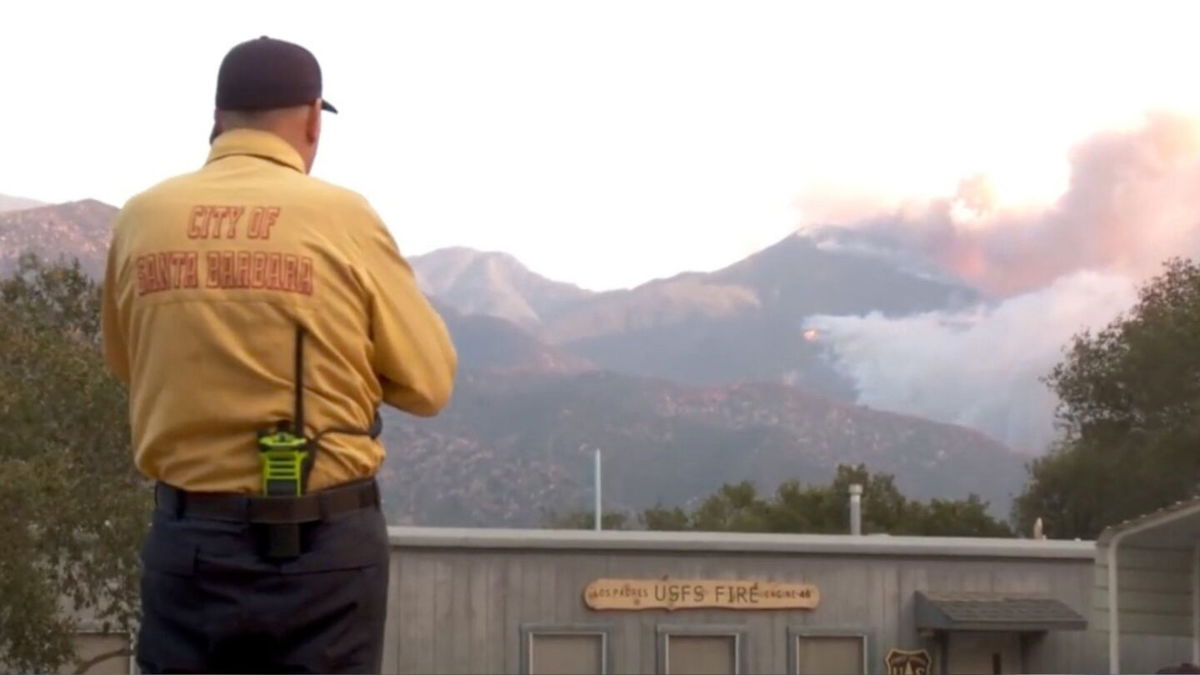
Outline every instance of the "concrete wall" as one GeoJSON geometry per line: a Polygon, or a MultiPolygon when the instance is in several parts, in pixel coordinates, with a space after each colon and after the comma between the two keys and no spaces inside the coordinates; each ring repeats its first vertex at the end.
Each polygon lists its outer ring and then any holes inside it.
{"type": "MultiPolygon", "coordinates": [[[[796,629],[867,634],[869,672],[884,672],[883,659],[889,649],[933,648],[934,643],[917,635],[913,613],[913,594],[919,590],[1003,591],[1050,594],[1086,616],[1091,599],[1094,551],[1089,543],[882,537],[487,531],[394,528],[385,673],[520,673],[522,628],[529,625],[596,625],[610,629],[611,673],[657,673],[661,626],[715,626],[743,632],[745,672],[785,672],[788,666],[788,633],[796,629]],[[665,574],[673,578],[738,579],[813,583],[821,590],[821,605],[814,610],[758,611],[717,610],[593,612],[581,598],[587,584],[597,578],[662,578],[665,574]]],[[[1030,645],[1025,669],[1030,672],[1087,672],[1095,667],[1093,639],[1087,631],[1052,632],[1030,645]]]]}

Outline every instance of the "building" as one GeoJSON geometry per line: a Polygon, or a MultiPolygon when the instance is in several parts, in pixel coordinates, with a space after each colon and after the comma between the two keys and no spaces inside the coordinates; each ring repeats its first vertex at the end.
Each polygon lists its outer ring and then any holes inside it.
{"type": "Polygon", "coordinates": [[[1153,672],[1152,659],[1163,665],[1185,662],[1200,663],[1200,498],[1179,503],[1108,528],[1098,538],[1096,555],[1094,613],[1096,626],[1105,636],[1108,672],[1153,672]]]}
{"type": "Polygon", "coordinates": [[[394,528],[391,533],[394,550],[384,671],[399,673],[793,673],[1088,672],[1103,654],[1086,628],[1093,587],[1095,548],[1092,542],[997,539],[829,535],[777,535],[675,532],[394,528]]]}
{"type": "MultiPolygon", "coordinates": [[[[390,528],[392,554],[384,664],[385,673],[883,673],[905,675],[948,673],[1149,673],[1183,662],[1200,662],[1200,499],[1181,503],[1111,527],[1096,542],[866,535],[805,535],[680,532],[390,528]]],[[[127,636],[81,635],[81,661],[128,644],[127,636]]],[[[133,672],[127,655],[98,661],[89,672],[133,672]]]]}

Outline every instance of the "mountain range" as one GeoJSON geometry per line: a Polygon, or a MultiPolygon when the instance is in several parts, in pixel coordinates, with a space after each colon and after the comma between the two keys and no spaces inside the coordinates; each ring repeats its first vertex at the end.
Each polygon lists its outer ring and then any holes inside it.
{"type": "MultiPolygon", "coordinates": [[[[786,478],[825,482],[840,462],[866,462],[871,469],[895,474],[899,487],[919,497],[962,497],[971,491],[992,502],[994,513],[1004,513],[1022,481],[1024,457],[973,430],[856,406],[854,386],[839,370],[822,335],[805,323],[811,315],[879,313],[892,316],[959,307],[980,299],[973,288],[912,261],[856,246],[852,233],[833,231],[791,237],[715,273],[689,272],[624,290],[593,292],[539,276],[509,254],[453,248],[409,258],[421,285],[445,319],[459,353],[461,372],[454,399],[443,415],[425,421],[390,411],[385,416],[389,457],[381,474],[392,522],[451,525],[538,525],[550,511],[587,507],[590,502],[591,452],[598,447],[604,454],[606,504],[627,509],[691,503],[727,482],[750,479],[767,491],[786,478]]],[[[90,272],[102,270],[112,207],[88,200],[0,213],[0,274],[24,250],[78,257],[90,272]]]]}
{"type": "Polygon", "coordinates": [[[442,249],[414,259],[413,263],[423,287],[433,296],[464,313],[494,316],[528,328],[536,327],[554,318],[560,310],[570,307],[591,296],[590,292],[569,284],[548,280],[527,269],[514,257],[505,253],[481,254],[473,250],[459,247],[442,249]]]}
{"type": "MultiPolygon", "coordinates": [[[[118,209],[101,202],[89,199],[64,204],[0,210],[0,275],[11,274],[21,253],[31,252],[48,259],[76,258],[87,272],[98,277],[103,273],[109,238],[110,225],[118,209]]],[[[31,200],[3,197],[0,203],[18,206],[31,200]]]]}
{"type": "Polygon", "coordinates": [[[770,490],[784,477],[827,483],[838,463],[860,463],[897,476],[897,485],[908,494],[925,498],[979,494],[996,506],[1005,506],[1022,479],[1022,465],[1006,447],[971,430],[837,402],[781,384],[751,383],[699,387],[599,370],[570,373],[521,372],[504,374],[467,369],[461,374],[453,403],[439,417],[422,421],[390,411],[385,417],[385,443],[390,451],[383,476],[393,521],[449,525],[538,525],[547,513],[589,508],[593,450],[602,450],[606,509],[635,510],[659,504],[690,504],[732,481],[751,480],[770,490]]]}
{"type": "Polygon", "coordinates": [[[805,326],[807,316],[878,313],[894,316],[960,307],[979,300],[979,293],[961,282],[907,269],[891,260],[833,243],[832,239],[793,235],[742,261],[713,273],[687,273],[628,289],[594,294],[534,275],[509,255],[455,249],[412,258],[412,263],[426,292],[464,313],[486,315],[514,322],[542,340],[609,370],[702,385],[744,381],[779,382],[849,402],[856,397],[851,383],[831,366],[828,351],[818,332],[805,326]],[[451,259],[456,274],[445,273],[451,259]]]}
{"type": "Polygon", "coordinates": [[[36,200],[18,197],[13,197],[5,195],[0,195],[0,213],[8,211],[22,210],[29,209],[41,206],[45,206],[45,204],[36,200]]]}

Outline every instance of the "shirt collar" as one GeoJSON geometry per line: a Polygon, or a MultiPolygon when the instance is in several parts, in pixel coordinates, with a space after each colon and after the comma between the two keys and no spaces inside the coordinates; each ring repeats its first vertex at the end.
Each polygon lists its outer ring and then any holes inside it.
{"type": "Polygon", "coordinates": [[[269,132],[250,129],[234,129],[223,133],[213,141],[206,164],[227,157],[241,155],[259,157],[305,173],[304,162],[298,151],[280,137],[269,132]]]}

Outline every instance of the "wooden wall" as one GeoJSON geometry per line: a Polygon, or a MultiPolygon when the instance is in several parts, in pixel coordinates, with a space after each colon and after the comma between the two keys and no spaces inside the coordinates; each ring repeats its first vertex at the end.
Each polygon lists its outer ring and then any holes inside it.
{"type": "MultiPolygon", "coordinates": [[[[914,626],[913,595],[917,590],[956,590],[1034,592],[1052,595],[1087,617],[1093,581],[1092,559],[1039,559],[825,555],[756,552],[752,554],[690,552],[396,547],[393,554],[384,672],[413,673],[519,673],[521,627],[528,624],[606,624],[612,628],[611,673],[656,673],[658,626],[708,624],[744,626],[747,672],[786,672],[788,632],[791,628],[861,631],[869,636],[869,672],[883,672],[883,657],[889,649],[925,647],[914,626]],[[660,578],[666,575],[676,578],[741,579],[814,583],[820,588],[821,604],[816,610],[758,611],[717,610],[601,612],[589,611],[581,597],[586,584],[597,578],[660,578]]],[[[1095,667],[1092,641],[1087,631],[1052,632],[1035,644],[1027,668],[1034,672],[1084,672],[1095,667]]]]}

